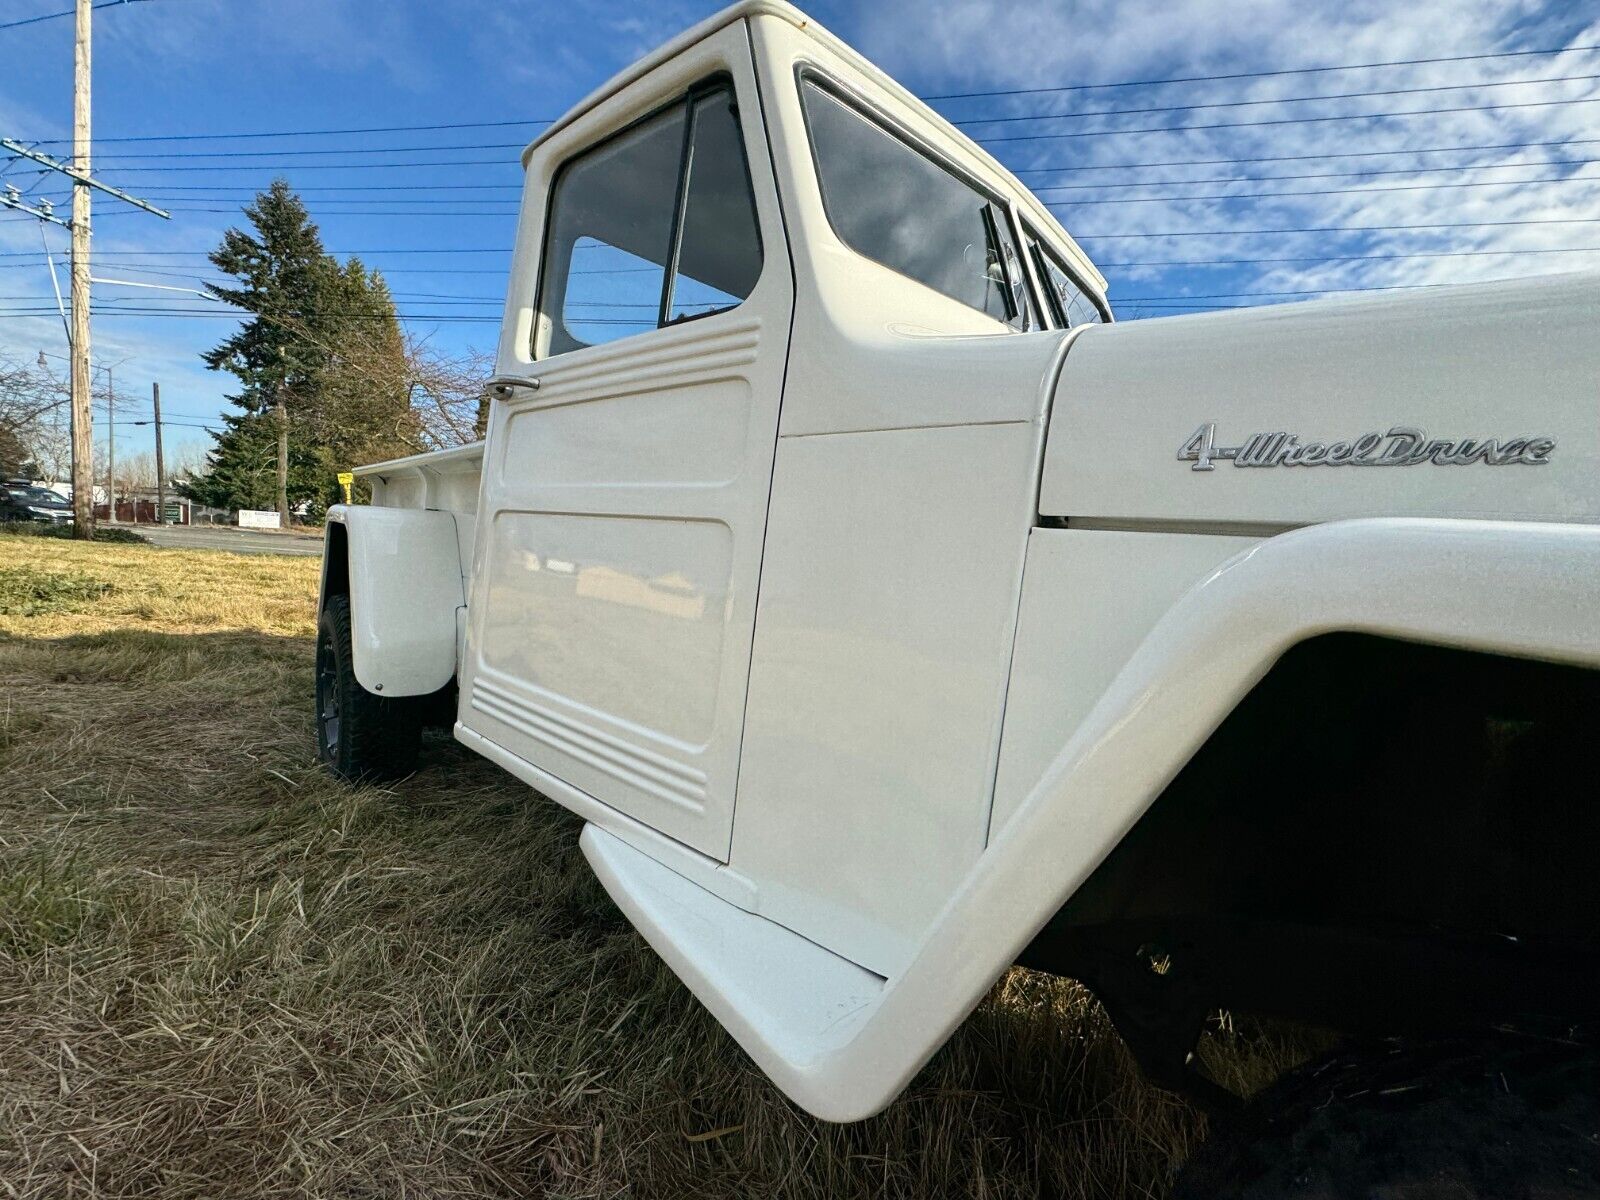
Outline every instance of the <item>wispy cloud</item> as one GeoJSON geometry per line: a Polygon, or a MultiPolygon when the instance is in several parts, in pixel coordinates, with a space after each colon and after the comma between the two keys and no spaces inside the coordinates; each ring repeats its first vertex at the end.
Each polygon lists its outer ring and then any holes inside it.
{"type": "MultiPolygon", "coordinates": [[[[1192,304],[1270,302],[1283,293],[1454,282],[1600,265],[1600,253],[1507,253],[1600,245],[1600,202],[1600,92],[1600,53],[1574,53],[941,102],[955,119],[1049,114],[1046,118],[966,127],[1037,189],[1112,278],[1114,296],[1193,297],[1192,304]],[[1402,90],[1402,94],[1302,101],[1299,97],[1402,90]],[[1225,266],[1184,265],[1224,259],[1301,259],[1225,266]],[[1168,110],[1095,117],[1097,111],[1141,108],[1168,110]],[[1115,133],[1163,126],[1187,127],[1173,133],[1115,133]]],[[[1600,21],[1587,11],[1525,1],[1498,5],[1455,0],[1412,6],[1248,0],[1226,6],[1198,0],[1137,7],[1106,2],[1037,4],[1018,9],[995,0],[969,0],[935,9],[905,0],[889,0],[863,14],[856,35],[864,50],[924,92],[939,93],[1274,71],[1289,66],[1392,61],[1600,44],[1600,21]]],[[[1154,304],[1124,307],[1124,315],[1173,311],[1154,304]]]]}

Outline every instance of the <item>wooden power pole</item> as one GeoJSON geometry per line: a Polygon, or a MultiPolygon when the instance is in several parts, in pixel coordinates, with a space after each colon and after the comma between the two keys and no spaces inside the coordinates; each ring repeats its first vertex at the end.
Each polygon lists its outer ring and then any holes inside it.
{"type": "Polygon", "coordinates": [[[74,65],[74,93],[73,188],[71,234],[71,340],[70,351],[71,459],[75,537],[91,540],[94,532],[92,458],[90,338],[90,278],[91,190],[87,181],[91,168],[91,0],[76,0],[76,23],[74,65]]]}
{"type": "Polygon", "coordinates": [[[280,518],[280,527],[288,529],[290,522],[287,494],[288,446],[288,420],[282,384],[280,384],[276,400],[277,442],[277,507],[280,518]]]}
{"type": "MultiPolygon", "coordinates": [[[[168,220],[171,214],[91,176],[91,13],[96,0],[75,0],[73,157],[70,165],[8,137],[0,138],[0,147],[12,155],[30,159],[73,180],[71,231],[71,290],[69,334],[72,477],[75,537],[89,539],[94,533],[92,463],[90,306],[91,190],[98,190],[168,220]]],[[[46,205],[30,206],[21,201],[19,194],[0,195],[0,204],[25,211],[44,221],[62,223],[46,205]]]]}
{"type": "Polygon", "coordinates": [[[154,439],[157,497],[156,524],[165,524],[165,483],[160,396],[160,387],[158,382],[152,382],[152,399],[154,419],[154,439]]]}

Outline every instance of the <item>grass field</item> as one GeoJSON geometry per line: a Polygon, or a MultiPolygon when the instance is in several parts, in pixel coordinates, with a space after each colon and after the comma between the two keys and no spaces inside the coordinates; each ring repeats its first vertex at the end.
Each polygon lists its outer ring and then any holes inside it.
{"type": "MultiPolygon", "coordinates": [[[[420,774],[389,789],[343,787],[314,765],[310,711],[316,560],[105,546],[0,535],[0,1196],[653,1197],[1160,1196],[1204,1127],[1186,1104],[1141,1084],[1099,1009],[1071,983],[1014,970],[887,1113],[852,1127],[826,1126],[799,1112],[769,1085],[614,910],[577,853],[575,819],[440,735],[427,745],[420,774]]],[[[1218,1031],[1207,1059],[1242,1087],[1291,1051],[1275,1039],[1218,1031]]]]}

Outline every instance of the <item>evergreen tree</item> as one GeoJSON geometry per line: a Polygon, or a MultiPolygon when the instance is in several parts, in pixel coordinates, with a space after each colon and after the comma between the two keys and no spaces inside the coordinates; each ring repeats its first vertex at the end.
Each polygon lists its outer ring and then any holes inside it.
{"type": "Polygon", "coordinates": [[[275,507],[279,404],[287,418],[289,457],[288,497],[291,509],[308,504],[315,513],[338,496],[336,472],[364,460],[408,453],[418,448],[417,426],[408,409],[406,356],[393,300],[381,276],[352,259],[342,265],[329,255],[302,201],[281,178],[244,210],[253,232],[229,228],[210,262],[239,283],[211,286],[215,296],[254,314],[203,359],[210,368],[233,374],[242,387],[228,398],[242,411],[225,416],[226,429],[216,437],[207,472],[186,486],[193,499],[220,507],[275,507]]]}
{"type": "MultiPolygon", "coordinates": [[[[270,413],[229,416],[227,429],[212,436],[216,439],[206,471],[176,485],[178,491],[198,503],[221,509],[242,508],[272,510],[276,505],[277,428],[274,416],[270,413]]],[[[289,447],[288,492],[292,503],[314,502],[325,493],[325,460],[291,436],[289,447]]]]}

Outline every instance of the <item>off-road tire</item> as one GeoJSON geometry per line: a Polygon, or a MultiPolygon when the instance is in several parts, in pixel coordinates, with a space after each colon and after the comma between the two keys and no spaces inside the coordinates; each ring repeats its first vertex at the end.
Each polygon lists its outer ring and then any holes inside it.
{"type": "Polygon", "coordinates": [[[1217,1130],[1183,1170],[1172,1200],[1362,1200],[1370,1197],[1454,1200],[1569,1200],[1600,1196],[1600,1054],[1567,1038],[1503,1034],[1488,1038],[1454,1038],[1414,1044],[1401,1040],[1347,1047],[1289,1074],[1258,1097],[1240,1119],[1217,1130]]]}
{"type": "Polygon", "coordinates": [[[319,619],[316,665],[316,723],[318,756],[334,774],[350,782],[371,782],[398,779],[416,770],[424,713],[415,698],[387,698],[368,691],[357,681],[353,670],[351,605],[347,595],[330,596],[319,619]]]}

